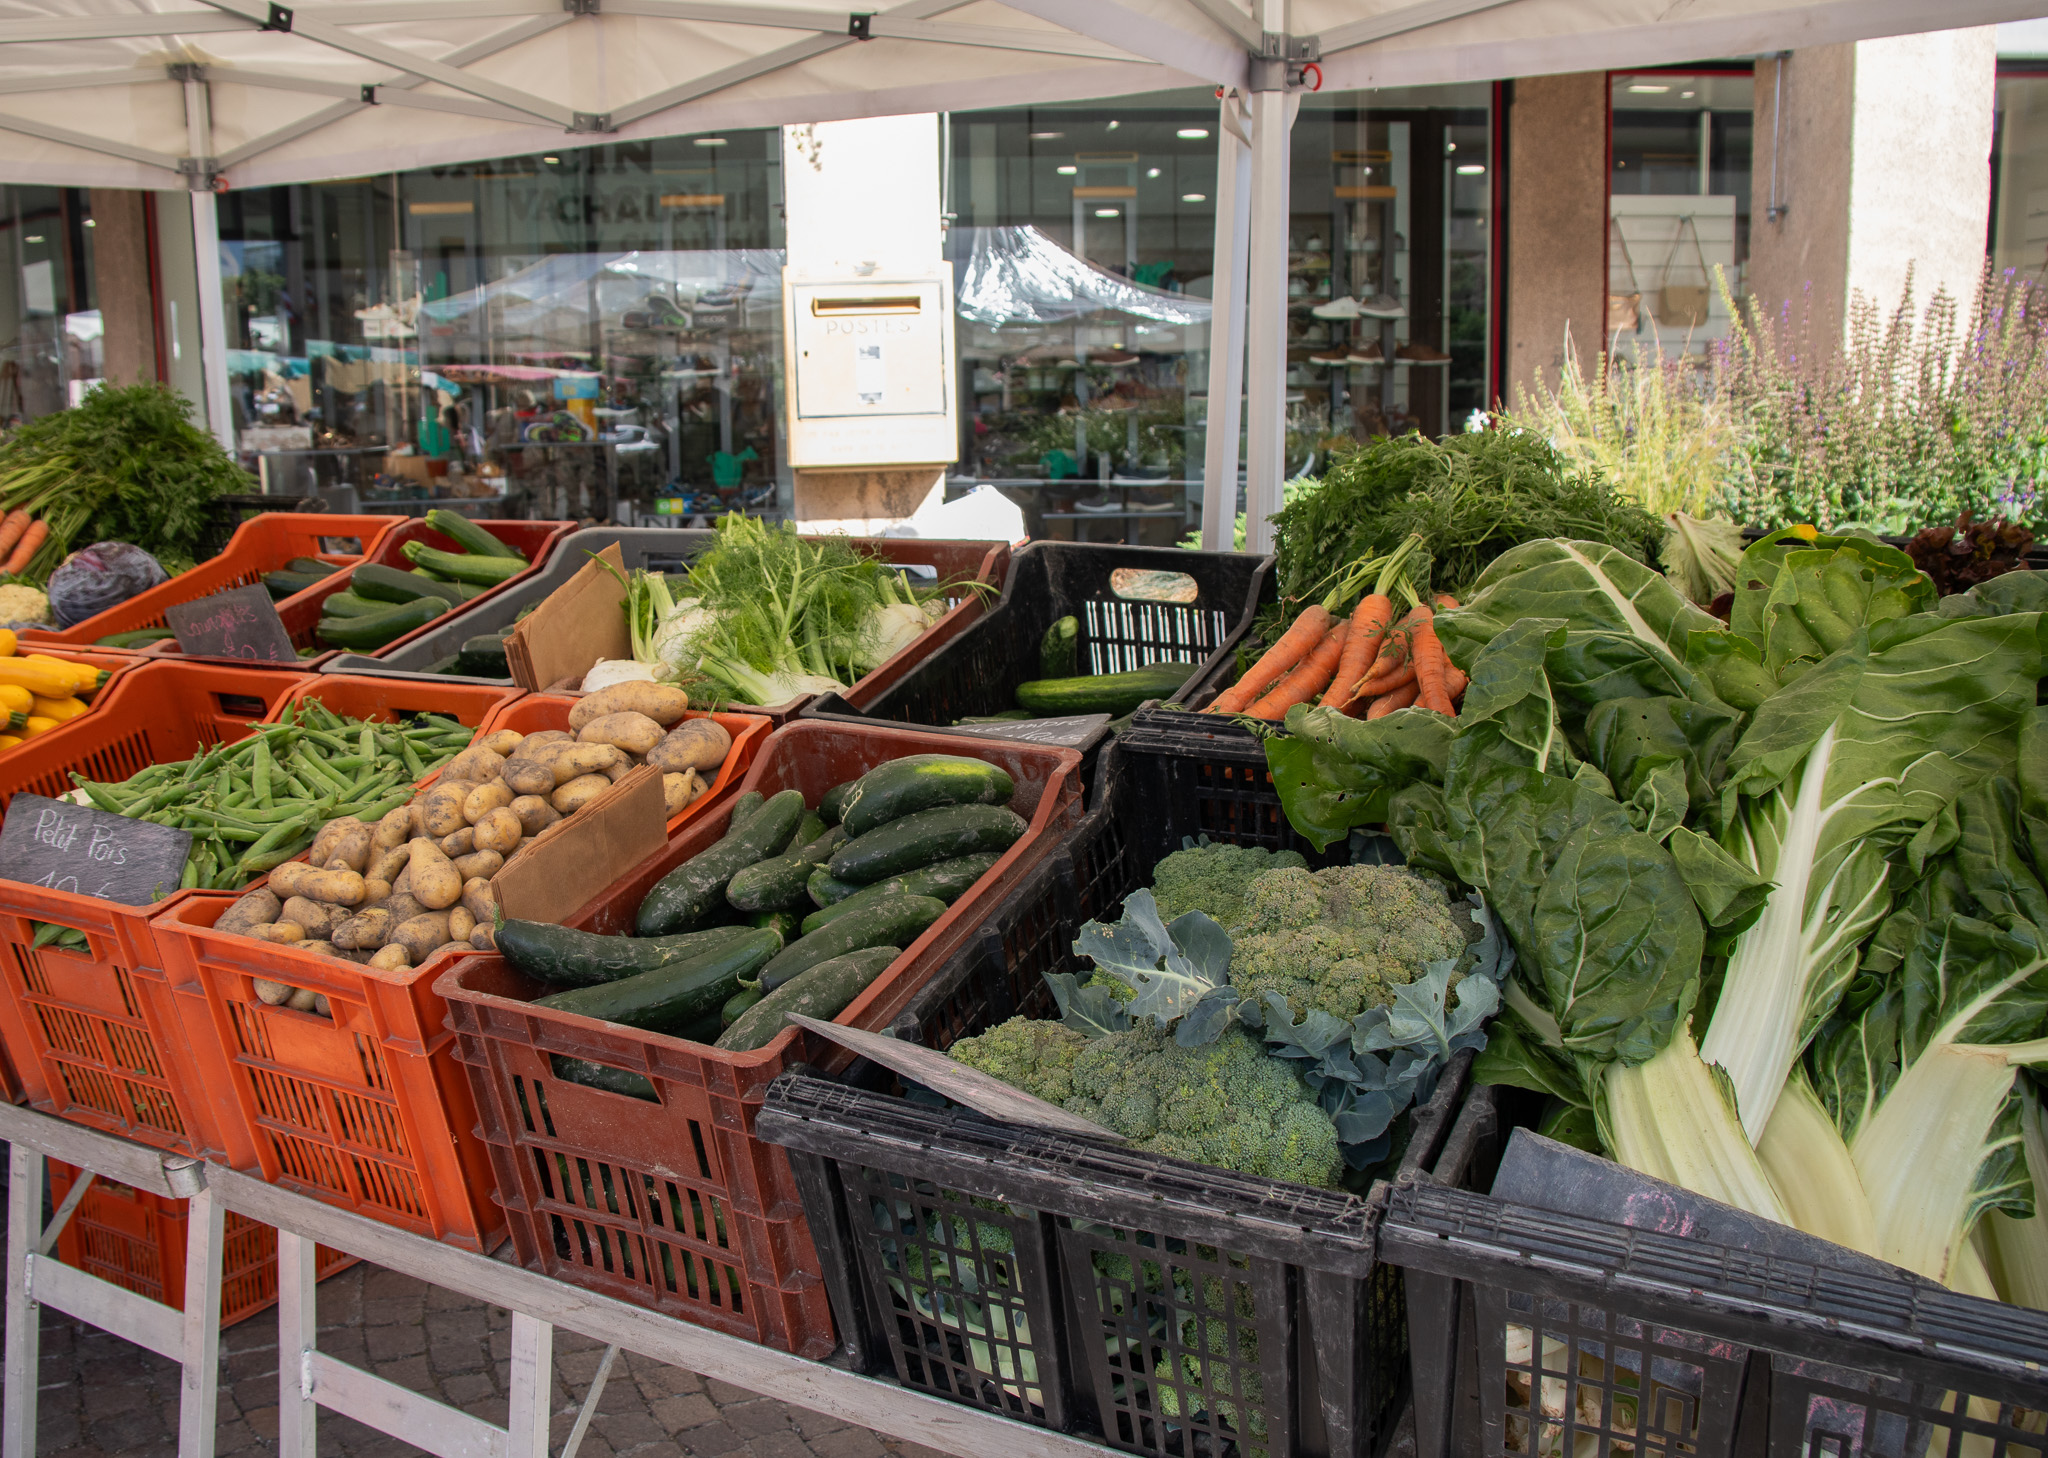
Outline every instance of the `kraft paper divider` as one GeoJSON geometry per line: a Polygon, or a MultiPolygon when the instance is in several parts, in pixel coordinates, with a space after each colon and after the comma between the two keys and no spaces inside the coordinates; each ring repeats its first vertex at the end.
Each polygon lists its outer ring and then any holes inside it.
{"type": "Polygon", "coordinates": [[[543,691],[563,679],[579,682],[597,660],[631,658],[631,635],[626,621],[623,555],[616,543],[606,547],[517,624],[505,644],[514,682],[530,692],[543,691]]]}
{"type": "Polygon", "coordinates": [[[662,773],[655,765],[642,765],[629,772],[587,806],[558,822],[491,878],[495,904],[507,918],[557,924],[613,885],[627,872],[662,849],[666,843],[666,811],[662,773]]]}

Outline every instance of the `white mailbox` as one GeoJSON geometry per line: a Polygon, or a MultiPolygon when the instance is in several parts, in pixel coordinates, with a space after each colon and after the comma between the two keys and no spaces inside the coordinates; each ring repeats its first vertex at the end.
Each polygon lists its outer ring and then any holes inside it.
{"type": "Polygon", "coordinates": [[[958,457],[951,269],[943,266],[921,276],[824,281],[794,278],[786,270],[784,289],[786,357],[789,363],[789,459],[796,469],[826,469],[950,463],[958,457]]]}

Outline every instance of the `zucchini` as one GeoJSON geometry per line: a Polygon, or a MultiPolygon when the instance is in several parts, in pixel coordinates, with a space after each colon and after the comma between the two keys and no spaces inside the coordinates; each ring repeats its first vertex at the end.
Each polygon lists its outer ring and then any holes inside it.
{"type": "Polygon", "coordinates": [[[845,802],[859,783],[859,777],[831,787],[820,801],[818,813],[827,824],[837,824],[841,821],[845,802]]]}
{"type": "Polygon", "coordinates": [[[381,648],[423,626],[450,610],[451,604],[439,597],[428,597],[390,607],[384,612],[353,617],[321,618],[314,633],[322,642],[335,647],[357,650],[372,650],[381,648]]]}
{"type": "Polygon", "coordinates": [[[332,617],[357,617],[385,611],[395,605],[391,602],[365,598],[345,589],[323,599],[320,605],[322,615],[332,617]]]}
{"type": "Polygon", "coordinates": [[[354,568],[350,575],[349,591],[358,597],[390,603],[405,603],[429,596],[446,596],[445,592],[437,591],[437,583],[407,571],[377,563],[365,563],[354,568]]]}
{"type": "Polygon", "coordinates": [[[729,1027],[749,1008],[766,996],[760,989],[758,984],[742,986],[720,1009],[720,1019],[723,1027],[729,1027]]]}
{"type": "Polygon", "coordinates": [[[651,1081],[643,1075],[586,1060],[551,1053],[550,1060],[552,1073],[557,1079],[649,1101],[658,1101],[658,1094],[651,1081]]]}
{"type": "Polygon", "coordinates": [[[96,640],[95,646],[122,648],[144,647],[152,643],[174,639],[176,635],[173,629],[165,627],[136,630],[111,634],[96,640]]]}
{"type": "Polygon", "coordinates": [[[915,812],[845,842],[834,853],[828,866],[833,878],[865,885],[961,856],[1005,851],[1024,834],[1028,824],[1003,806],[985,805],[951,805],[915,812]]]}
{"type": "Polygon", "coordinates": [[[797,975],[826,960],[867,948],[889,945],[905,947],[946,912],[945,902],[929,897],[900,896],[886,899],[864,910],[842,916],[837,921],[788,945],[762,968],[758,980],[764,992],[772,992],[797,975]]]}
{"type": "Polygon", "coordinates": [[[490,557],[506,557],[526,562],[524,554],[467,517],[441,508],[432,508],[426,514],[425,525],[454,541],[463,552],[490,557]]]}
{"type": "Polygon", "coordinates": [[[416,541],[404,543],[401,550],[407,560],[436,574],[458,582],[489,586],[495,586],[527,570],[528,564],[522,558],[442,552],[416,541]]]}
{"type": "Polygon", "coordinates": [[[819,866],[806,881],[806,892],[817,907],[827,907],[845,899],[864,888],[854,883],[841,881],[833,877],[827,867],[819,866]]]}
{"type": "Polygon", "coordinates": [[[327,576],[343,570],[341,566],[318,558],[301,556],[289,560],[281,570],[318,576],[327,576]]]}
{"type": "Polygon", "coordinates": [[[262,582],[266,590],[273,600],[282,600],[322,582],[329,573],[315,574],[297,573],[280,569],[264,574],[262,582]]]}
{"type": "Polygon", "coordinates": [[[1073,677],[1077,670],[1079,627],[1078,619],[1072,614],[1059,619],[1049,627],[1040,644],[1040,679],[1055,679],[1073,677]]]}
{"type": "Polygon", "coordinates": [[[765,965],[783,946],[779,932],[757,927],[698,954],[611,982],[572,989],[538,999],[534,1005],[660,1033],[674,1032],[720,1010],[724,1003],[739,989],[740,981],[765,965]]]}
{"type": "Polygon", "coordinates": [[[1125,673],[1062,678],[1047,678],[1019,684],[1016,691],[1017,704],[1041,716],[1063,716],[1105,712],[1116,718],[1133,712],[1142,702],[1169,697],[1196,671],[1197,665],[1181,662],[1159,662],[1125,673]]]}
{"type": "Polygon", "coordinates": [[[931,896],[951,904],[968,891],[1000,858],[999,853],[985,852],[943,861],[905,875],[891,878],[857,890],[843,899],[824,905],[804,918],[800,926],[800,934],[807,935],[841,916],[893,895],[931,896]]]}
{"type": "Polygon", "coordinates": [[[537,980],[561,987],[591,987],[644,973],[724,947],[756,929],[741,927],[721,927],[671,938],[651,939],[601,935],[547,923],[507,919],[496,927],[497,949],[511,967],[537,980]]]}
{"type": "Polygon", "coordinates": [[[799,907],[806,898],[806,884],[811,873],[826,861],[846,835],[842,827],[834,827],[798,848],[748,867],[734,875],[726,889],[726,899],[735,909],[745,912],[770,912],[799,907]]]}
{"type": "Polygon", "coordinates": [[[497,634],[487,634],[470,638],[464,641],[457,655],[454,671],[461,675],[504,678],[510,676],[505,639],[497,634]]]}
{"type": "Polygon", "coordinates": [[[901,955],[898,947],[880,945],[823,961],[750,1005],[720,1037],[714,1046],[731,1051],[750,1051],[764,1046],[782,1030],[789,1014],[796,1013],[830,1021],[838,1016],[901,955]]]}
{"type": "Polygon", "coordinates": [[[725,890],[735,874],[774,854],[774,848],[786,843],[804,813],[802,792],[786,790],[769,799],[739,830],[729,829],[725,837],[667,874],[648,893],[635,913],[638,936],[656,937],[690,930],[726,906],[725,890]]]}
{"type": "Polygon", "coordinates": [[[924,754],[905,757],[882,765],[862,776],[843,804],[841,820],[850,838],[858,838],[886,823],[912,813],[945,806],[1006,804],[1014,794],[1015,784],[1008,774],[986,761],[963,756],[924,754]]]}

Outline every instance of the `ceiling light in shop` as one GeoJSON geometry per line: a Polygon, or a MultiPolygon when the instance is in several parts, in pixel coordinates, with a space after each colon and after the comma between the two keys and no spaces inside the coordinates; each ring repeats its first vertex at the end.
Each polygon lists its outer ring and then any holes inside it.
{"type": "Polygon", "coordinates": [[[41,243],[45,240],[43,235],[28,235],[25,240],[27,243],[41,243]]]}
{"type": "Polygon", "coordinates": [[[1181,200],[1184,202],[1197,203],[1206,201],[1206,195],[1198,193],[1182,194],[1181,200]]]}
{"type": "Polygon", "coordinates": [[[1117,130],[1120,126],[1120,121],[1112,119],[1107,122],[1106,126],[1106,130],[1112,131],[1117,130]]]}
{"type": "Polygon", "coordinates": [[[1457,149],[1457,145],[1454,140],[1446,143],[1446,149],[1447,153],[1455,153],[1457,149]]]}
{"type": "Polygon", "coordinates": [[[1033,140],[1048,140],[1061,138],[1064,134],[1058,131],[1040,131],[1030,133],[1029,137],[1033,140]]]}
{"type": "Polygon", "coordinates": [[[1094,210],[1094,215],[1098,218],[1113,218],[1121,216],[1120,210],[1115,208],[1099,208],[1094,210]]]}
{"type": "Polygon", "coordinates": [[[1146,176],[1151,179],[1155,179],[1161,176],[1161,168],[1154,167],[1147,170],[1146,176]]]}
{"type": "Polygon", "coordinates": [[[1483,175],[1486,169],[1483,164],[1462,164],[1455,169],[1458,175],[1465,176],[1474,176],[1483,175]]]}
{"type": "Polygon", "coordinates": [[[1647,95],[1668,93],[1671,89],[1668,85],[1654,84],[1631,84],[1628,88],[1629,93],[1647,95]]]}
{"type": "Polygon", "coordinates": [[[728,139],[721,137],[700,137],[694,139],[694,145],[701,147],[721,147],[727,145],[728,139]]]}
{"type": "Polygon", "coordinates": [[[1056,174],[1063,176],[1072,176],[1077,174],[1078,168],[1071,165],[1056,167],[1056,174]]]}
{"type": "Polygon", "coordinates": [[[83,226],[87,228],[92,228],[96,227],[96,220],[88,218],[83,221],[83,226]]]}
{"type": "Polygon", "coordinates": [[[1696,93],[1690,90],[1680,92],[1682,99],[1691,99],[1695,97],[1696,93]]]}
{"type": "Polygon", "coordinates": [[[1179,139],[1192,140],[1205,140],[1211,135],[1208,128],[1179,128],[1175,134],[1179,139]]]}
{"type": "Polygon", "coordinates": [[[549,155],[542,158],[544,164],[551,165],[559,165],[560,160],[558,156],[549,155]]]}

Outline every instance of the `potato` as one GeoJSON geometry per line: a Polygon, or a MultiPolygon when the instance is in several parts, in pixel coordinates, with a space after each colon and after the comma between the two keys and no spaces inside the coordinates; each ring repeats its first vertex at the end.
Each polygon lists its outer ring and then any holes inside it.
{"type": "Polygon", "coordinates": [[[610,787],[611,781],[603,773],[590,773],[568,781],[555,791],[550,802],[555,809],[565,815],[572,814],[586,805],[610,787]]]}
{"type": "Polygon", "coordinates": [[[484,783],[498,777],[506,762],[506,757],[480,744],[473,744],[459,754],[444,767],[441,778],[444,782],[451,780],[472,783],[484,783]]]}
{"type": "Polygon", "coordinates": [[[663,727],[671,726],[681,719],[688,708],[689,700],[686,693],[674,687],[637,680],[618,684],[583,697],[570,713],[569,724],[572,731],[580,731],[592,721],[614,713],[631,712],[651,719],[663,727]]]}
{"type": "Polygon", "coordinates": [[[497,852],[490,850],[481,850],[455,860],[451,863],[465,885],[471,879],[482,877],[487,879],[496,874],[504,865],[504,857],[497,852]]]}
{"type": "Polygon", "coordinates": [[[496,914],[494,895],[490,881],[486,878],[478,877],[469,880],[465,883],[459,905],[468,912],[476,922],[490,924],[495,922],[496,914]]]}
{"type": "Polygon", "coordinates": [[[631,754],[644,755],[663,739],[664,732],[662,726],[646,715],[628,711],[607,714],[587,722],[578,733],[579,742],[609,744],[631,754]]]}
{"type": "Polygon", "coordinates": [[[424,828],[423,803],[427,792],[422,791],[405,807],[409,818],[406,840],[415,839],[426,833],[424,828]]]}
{"type": "Polygon", "coordinates": [[[329,1000],[324,994],[315,994],[313,1012],[322,1017],[332,1018],[332,1012],[329,1000]]]}
{"type": "Polygon", "coordinates": [[[401,841],[391,847],[378,847],[364,871],[365,879],[392,882],[409,862],[410,854],[406,842],[401,841]]]}
{"type": "Polygon", "coordinates": [[[376,949],[384,945],[391,929],[396,923],[390,910],[383,907],[360,912],[335,927],[330,934],[330,939],[335,946],[346,950],[376,949]]]}
{"type": "Polygon", "coordinates": [[[515,795],[501,778],[478,786],[466,797],[463,808],[463,816],[469,825],[474,826],[492,811],[510,804],[515,795]]]}
{"type": "Polygon", "coordinates": [[[671,818],[678,814],[704,792],[704,784],[693,769],[680,774],[668,773],[663,775],[663,786],[666,816],[671,818]]]}
{"type": "Polygon", "coordinates": [[[410,837],[411,823],[411,806],[401,806],[385,814],[377,823],[373,830],[373,844],[377,849],[386,851],[403,844],[410,837]]]}
{"type": "Polygon", "coordinates": [[[387,911],[393,925],[419,914],[427,909],[408,893],[394,893],[379,909],[387,911]]]}
{"type": "Polygon", "coordinates": [[[574,732],[559,730],[536,731],[526,735],[520,747],[522,752],[530,754],[551,743],[565,743],[574,742],[574,732]]]}
{"type": "Polygon", "coordinates": [[[301,896],[331,905],[355,906],[365,899],[365,880],[359,873],[347,870],[320,870],[300,862],[288,862],[273,869],[270,875],[271,889],[284,897],[301,896]]]}
{"type": "Polygon", "coordinates": [[[245,894],[232,904],[216,923],[215,930],[225,933],[247,935],[251,926],[275,922],[280,914],[283,900],[268,888],[259,888],[245,894]]]}
{"type": "Polygon", "coordinates": [[[609,782],[616,784],[637,766],[631,759],[627,758],[601,772],[609,782]]]}
{"type": "Polygon", "coordinates": [[[592,744],[575,744],[565,748],[553,758],[552,767],[558,787],[587,774],[602,773],[615,765],[631,763],[623,751],[612,745],[592,744]]]}
{"type": "Polygon", "coordinates": [[[311,1012],[318,994],[310,988],[296,989],[285,1005],[290,1009],[311,1012]]]}
{"type": "Polygon", "coordinates": [[[655,765],[665,773],[678,773],[687,769],[698,771],[708,777],[722,764],[731,747],[731,737],[714,719],[700,718],[686,721],[673,730],[647,753],[647,762],[655,765]]]}
{"type": "Polygon", "coordinates": [[[371,967],[386,970],[408,970],[411,965],[409,955],[404,945],[393,942],[382,947],[370,959],[367,965],[371,967]]]}
{"type": "Polygon", "coordinates": [[[407,852],[407,863],[391,881],[391,897],[409,895],[411,889],[411,878],[410,859],[412,842],[408,842],[405,848],[407,852]]]}
{"type": "Polygon", "coordinates": [[[473,832],[476,850],[497,852],[502,856],[510,856],[524,837],[524,826],[518,814],[509,805],[496,808],[476,823],[473,832]]]}
{"type": "Polygon", "coordinates": [[[476,849],[473,828],[466,826],[464,828],[440,839],[437,843],[444,854],[453,857],[468,854],[476,849]]]}
{"type": "Polygon", "coordinates": [[[410,892],[428,911],[438,911],[454,904],[460,897],[463,879],[456,871],[449,858],[431,841],[421,840],[413,842],[413,856],[408,872],[411,879],[410,892]]]}
{"type": "Polygon", "coordinates": [[[409,919],[395,927],[384,951],[396,944],[404,949],[411,966],[419,966],[448,939],[448,918],[445,912],[429,911],[409,919]]]}
{"type": "Polygon", "coordinates": [[[345,817],[342,821],[331,822],[329,828],[341,824],[344,828],[331,844],[326,857],[313,857],[325,864],[337,860],[343,862],[348,869],[360,872],[367,868],[374,846],[374,835],[372,829],[353,817],[345,817]]]}
{"type": "Polygon", "coordinates": [[[475,741],[475,745],[489,750],[502,756],[510,756],[520,745],[525,737],[516,730],[502,729],[482,736],[475,741]]]}
{"type": "Polygon", "coordinates": [[[346,912],[337,913],[335,908],[318,903],[302,896],[294,896],[284,903],[277,921],[294,923],[304,928],[310,938],[324,938],[332,926],[348,916],[346,912]]]}
{"type": "Polygon", "coordinates": [[[451,942],[466,943],[476,924],[476,918],[459,903],[450,909],[448,915],[448,935],[451,942]]]}
{"type": "Polygon", "coordinates": [[[425,795],[421,802],[422,812],[422,827],[427,835],[436,838],[447,836],[462,828],[468,823],[463,817],[462,808],[471,786],[460,782],[438,784],[425,795]]]}
{"type": "Polygon", "coordinates": [[[471,947],[480,950],[495,950],[495,931],[491,924],[480,921],[471,932],[469,943],[471,947]]]}
{"type": "Polygon", "coordinates": [[[294,944],[307,940],[305,929],[297,923],[280,921],[253,928],[253,934],[260,936],[264,940],[281,944],[294,944]]]}
{"type": "Polygon", "coordinates": [[[285,1004],[297,990],[281,982],[259,978],[253,978],[251,983],[252,989],[260,1002],[266,1005],[277,1006],[285,1004]]]}
{"type": "Polygon", "coordinates": [[[549,794],[556,784],[552,766],[553,746],[541,746],[532,757],[520,757],[508,761],[501,778],[515,796],[549,794]]]}
{"type": "Polygon", "coordinates": [[[363,901],[358,905],[365,906],[384,901],[391,893],[392,888],[390,882],[376,878],[366,877],[364,883],[365,887],[363,901]]]}
{"type": "Polygon", "coordinates": [[[362,822],[355,817],[341,817],[325,823],[318,832],[308,852],[308,858],[315,864],[324,865],[337,854],[337,849],[343,837],[350,830],[361,826],[362,822]]]}

